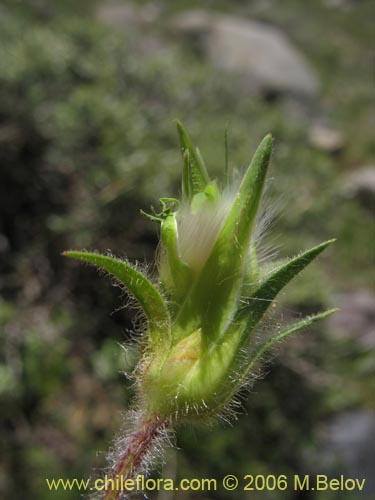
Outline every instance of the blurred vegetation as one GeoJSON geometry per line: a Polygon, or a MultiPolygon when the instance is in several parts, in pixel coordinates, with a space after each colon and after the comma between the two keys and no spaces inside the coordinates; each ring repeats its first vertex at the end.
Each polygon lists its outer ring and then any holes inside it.
{"type": "MultiPolygon", "coordinates": [[[[90,248],[152,263],[157,243],[156,227],[138,213],[163,196],[178,196],[181,164],[173,120],[179,117],[199,145],[211,171],[220,176],[224,163],[224,127],[229,123],[230,167],[244,167],[262,136],[269,131],[277,138],[269,196],[271,204],[281,199],[285,206],[275,227],[280,256],[287,256],[333,236],[339,239],[335,247],[310,268],[281,299],[279,314],[270,324],[301,312],[312,312],[334,305],[339,292],[374,287],[373,254],[374,242],[371,213],[358,199],[343,196],[342,179],[357,168],[370,162],[375,150],[371,127],[374,123],[373,90],[369,75],[371,31],[375,10],[372,2],[358,2],[349,9],[331,8],[323,1],[309,3],[286,0],[282,2],[205,2],[206,7],[270,22],[284,30],[314,64],[322,84],[321,95],[313,113],[329,118],[330,124],[344,135],[344,147],[337,155],[316,149],[308,141],[312,112],[295,114],[286,100],[249,96],[236,80],[213,68],[168,30],[168,15],[203,2],[165,1],[163,21],[150,26],[127,25],[126,29],[116,29],[101,22],[95,14],[99,2],[2,1],[0,5],[0,288],[0,434],[0,496],[9,500],[28,498],[66,500],[80,497],[77,492],[48,492],[45,477],[87,477],[92,469],[104,465],[103,453],[121,425],[121,412],[131,400],[131,386],[123,374],[134,362],[135,353],[117,346],[128,338],[135,312],[123,307],[124,298],[94,271],[63,260],[59,253],[67,248],[90,248]]],[[[319,460],[317,424],[347,408],[372,408],[373,396],[374,355],[354,339],[331,336],[327,323],[285,344],[270,372],[245,399],[246,412],[232,428],[221,425],[208,429],[182,429],[178,436],[178,475],[190,477],[218,477],[229,473],[304,474],[313,456],[319,460]]],[[[285,498],[284,494],[261,492],[251,498],[285,498]]],[[[232,493],[209,493],[211,499],[234,498],[232,493]]],[[[174,498],[202,498],[201,494],[174,498]]]]}

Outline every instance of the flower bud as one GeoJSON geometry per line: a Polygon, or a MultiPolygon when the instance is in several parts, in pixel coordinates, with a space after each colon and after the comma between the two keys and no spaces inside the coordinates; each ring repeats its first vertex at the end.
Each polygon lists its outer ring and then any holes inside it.
{"type": "Polygon", "coordinates": [[[278,341],[319,319],[331,314],[334,310],[311,316],[284,329],[254,345],[253,332],[281,289],[333,241],[328,241],[305,252],[264,273],[258,261],[251,237],[262,196],[272,149],[272,138],[268,134],[260,144],[244,176],[235,196],[228,196],[228,191],[220,192],[215,181],[210,180],[201,155],[193,146],[183,126],[177,123],[183,159],[182,199],[161,198],[161,213],[154,212],[149,218],[160,223],[161,240],[158,262],[159,277],[157,283],[153,283],[143,274],[128,263],[112,257],[85,252],[68,251],[65,255],[94,264],[115,276],[140,303],[147,319],[142,348],[143,355],[135,372],[139,399],[146,415],[179,421],[186,418],[216,415],[222,411],[246,382],[255,362],[278,341]]]}

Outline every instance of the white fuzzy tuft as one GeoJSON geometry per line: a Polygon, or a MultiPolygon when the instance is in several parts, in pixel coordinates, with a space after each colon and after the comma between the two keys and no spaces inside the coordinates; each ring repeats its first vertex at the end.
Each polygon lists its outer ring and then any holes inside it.
{"type": "Polygon", "coordinates": [[[177,215],[178,241],[180,257],[184,261],[197,273],[202,269],[212,250],[221,229],[230,210],[234,197],[234,192],[229,191],[222,194],[219,200],[211,206],[207,206],[202,210],[195,214],[191,211],[190,207],[186,205],[181,207],[177,215]]]}

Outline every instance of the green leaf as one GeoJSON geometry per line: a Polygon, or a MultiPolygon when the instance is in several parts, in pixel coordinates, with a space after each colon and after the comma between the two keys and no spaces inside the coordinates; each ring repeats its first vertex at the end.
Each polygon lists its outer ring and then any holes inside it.
{"type": "Polygon", "coordinates": [[[143,274],[127,263],[119,259],[94,253],[82,251],[66,251],[62,254],[67,257],[83,261],[105,270],[117,278],[131,293],[139,302],[149,322],[149,327],[151,340],[156,346],[170,340],[170,316],[166,305],[158,290],[143,274]]]}
{"type": "Polygon", "coordinates": [[[184,163],[183,171],[182,188],[183,195],[190,201],[194,195],[204,190],[209,182],[209,177],[199,150],[195,150],[186,131],[181,122],[177,121],[177,127],[184,163]]]}

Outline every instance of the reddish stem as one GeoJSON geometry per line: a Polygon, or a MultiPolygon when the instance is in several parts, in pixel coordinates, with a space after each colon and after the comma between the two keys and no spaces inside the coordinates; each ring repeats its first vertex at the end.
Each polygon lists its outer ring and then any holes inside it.
{"type": "Polygon", "coordinates": [[[156,440],[161,437],[167,426],[167,422],[163,421],[156,417],[155,419],[144,420],[140,422],[136,429],[130,437],[123,453],[122,453],[113,473],[110,477],[108,482],[108,486],[101,500],[119,500],[124,492],[129,491],[135,491],[132,489],[126,490],[123,486],[126,480],[131,479],[136,479],[137,474],[143,469],[143,466],[156,440]]]}

